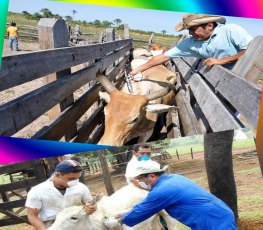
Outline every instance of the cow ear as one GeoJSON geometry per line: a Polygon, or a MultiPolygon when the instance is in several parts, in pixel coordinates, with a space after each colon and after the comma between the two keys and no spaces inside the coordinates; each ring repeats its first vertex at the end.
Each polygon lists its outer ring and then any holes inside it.
{"type": "Polygon", "coordinates": [[[99,95],[100,99],[102,99],[107,103],[111,102],[110,101],[110,96],[107,92],[103,92],[99,91],[99,95]]]}
{"type": "Polygon", "coordinates": [[[146,106],[146,110],[147,112],[158,113],[162,113],[166,112],[171,111],[178,108],[179,107],[173,106],[171,106],[163,104],[150,104],[146,106]]]}

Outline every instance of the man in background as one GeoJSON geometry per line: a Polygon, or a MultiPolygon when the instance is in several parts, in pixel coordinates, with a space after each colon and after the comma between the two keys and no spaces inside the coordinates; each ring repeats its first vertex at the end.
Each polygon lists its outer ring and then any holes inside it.
{"type": "Polygon", "coordinates": [[[7,36],[9,40],[9,42],[8,46],[10,50],[13,50],[14,47],[15,51],[19,51],[18,44],[18,29],[15,22],[12,21],[10,26],[7,29],[7,36]]]}

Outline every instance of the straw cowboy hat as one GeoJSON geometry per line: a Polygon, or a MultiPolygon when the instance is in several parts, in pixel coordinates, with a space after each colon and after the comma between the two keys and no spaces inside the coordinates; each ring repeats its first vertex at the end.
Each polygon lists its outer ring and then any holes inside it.
{"type": "Polygon", "coordinates": [[[181,31],[185,29],[188,29],[193,26],[200,25],[211,22],[219,22],[217,23],[225,24],[226,20],[224,17],[214,15],[200,14],[185,14],[182,19],[182,22],[178,23],[175,28],[175,29],[177,32],[181,31]]]}

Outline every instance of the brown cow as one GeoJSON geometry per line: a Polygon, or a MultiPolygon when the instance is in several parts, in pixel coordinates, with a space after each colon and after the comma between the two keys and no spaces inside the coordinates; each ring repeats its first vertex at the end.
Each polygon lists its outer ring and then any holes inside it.
{"type": "Polygon", "coordinates": [[[174,85],[176,81],[177,74],[169,70],[162,65],[159,65],[151,68],[143,72],[143,79],[139,82],[132,82],[132,86],[134,93],[130,94],[126,84],[120,91],[116,89],[114,85],[101,75],[97,78],[108,93],[100,93],[100,97],[104,99],[108,103],[104,110],[105,114],[105,129],[104,134],[98,144],[102,144],[120,146],[124,144],[133,138],[139,137],[138,142],[145,142],[149,139],[153,132],[154,127],[158,117],[158,113],[166,112],[176,108],[170,105],[174,97],[174,85]]]}

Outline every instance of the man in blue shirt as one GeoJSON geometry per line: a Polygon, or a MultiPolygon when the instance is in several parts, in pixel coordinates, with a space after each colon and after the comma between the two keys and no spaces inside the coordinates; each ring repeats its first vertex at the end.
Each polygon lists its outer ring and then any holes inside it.
{"type": "Polygon", "coordinates": [[[147,69],[157,65],[162,64],[168,61],[172,58],[179,57],[195,57],[204,59],[203,63],[210,68],[215,64],[222,65],[231,70],[235,63],[244,53],[250,41],[253,39],[244,29],[237,25],[232,24],[226,25],[218,25],[218,23],[225,24],[226,18],[218,16],[202,14],[187,14],[183,16],[183,21],[178,24],[175,28],[177,32],[188,28],[190,36],[171,49],[164,53],[154,57],[144,64],[130,72],[131,77],[147,69]]]}
{"type": "Polygon", "coordinates": [[[187,226],[191,227],[192,230],[235,230],[237,229],[234,215],[230,208],[222,201],[186,177],[174,174],[169,175],[164,173],[163,169],[160,168],[160,164],[154,161],[142,161],[137,164],[136,170],[137,174],[136,178],[141,184],[145,184],[150,191],[147,197],[140,203],[133,207],[133,209],[118,220],[113,218],[104,221],[104,223],[107,227],[112,228],[119,226],[124,223],[129,226],[133,226],[149,218],[163,209],[165,209],[170,216],[187,226]]]}

